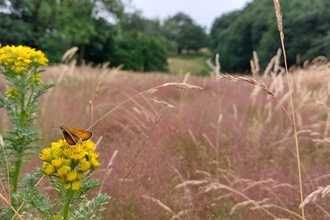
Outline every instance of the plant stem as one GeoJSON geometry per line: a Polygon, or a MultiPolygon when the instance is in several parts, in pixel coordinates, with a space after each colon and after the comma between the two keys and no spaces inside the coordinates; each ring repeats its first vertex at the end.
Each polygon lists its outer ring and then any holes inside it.
{"type": "MultiPolygon", "coordinates": [[[[287,81],[290,98],[291,107],[292,115],[292,122],[293,124],[295,141],[296,153],[297,164],[298,174],[300,193],[300,201],[302,205],[304,201],[303,192],[302,179],[301,170],[300,153],[299,146],[297,130],[297,127],[295,117],[295,111],[292,93],[290,78],[288,71],[287,59],[284,40],[284,35],[282,19],[281,9],[279,0],[274,0],[275,13],[277,20],[278,29],[280,34],[280,38],[283,55],[284,62],[287,81]]],[[[302,219],[305,220],[304,206],[303,205],[301,209],[302,215],[302,219]]]]}
{"type": "Polygon", "coordinates": [[[70,204],[71,200],[69,199],[67,199],[64,205],[63,212],[63,220],[67,220],[68,218],[70,204]]]}
{"type": "MultiPolygon", "coordinates": [[[[22,164],[22,153],[20,152],[19,151],[15,161],[15,169],[12,181],[12,187],[13,185],[12,193],[16,193],[18,188],[18,183],[20,171],[22,164]]],[[[12,196],[11,201],[11,203],[14,207],[16,203],[15,204],[15,200],[12,196]]]]}
{"type": "Polygon", "coordinates": [[[21,109],[20,114],[20,127],[23,128],[25,123],[24,124],[25,118],[25,94],[23,93],[21,97],[21,104],[20,108],[21,106],[20,111],[21,109]]]}

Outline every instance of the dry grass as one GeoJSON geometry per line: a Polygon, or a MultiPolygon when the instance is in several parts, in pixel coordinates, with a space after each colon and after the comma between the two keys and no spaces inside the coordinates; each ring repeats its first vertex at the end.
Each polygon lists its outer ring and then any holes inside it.
{"type": "MultiPolygon", "coordinates": [[[[60,136],[60,131],[51,127],[63,124],[70,126],[84,128],[125,100],[143,91],[147,92],[114,111],[91,129],[95,133],[94,140],[102,138],[97,148],[101,153],[100,160],[104,162],[103,168],[96,174],[104,183],[98,191],[106,192],[112,197],[104,218],[121,219],[273,219],[277,218],[302,219],[299,208],[299,184],[297,180],[297,170],[291,122],[276,102],[282,103],[286,110],[290,107],[286,85],[282,75],[271,74],[272,77],[263,78],[264,83],[245,77],[239,79],[250,83],[233,84],[228,81],[193,77],[186,78],[184,83],[165,84],[171,82],[182,82],[185,77],[156,74],[140,74],[102,68],[96,69],[86,66],[80,68],[68,65],[49,67],[44,74],[44,81],[57,81],[57,86],[44,96],[42,103],[42,117],[38,120],[44,138],[42,145],[46,147],[60,136]],[[180,90],[175,87],[190,87],[187,85],[196,85],[204,89],[199,91],[191,90],[180,90]],[[168,108],[154,101],[169,103],[176,108],[168,108]],[[273,95],[265,95],[265,90],[271,91],[273,95]],[[156,89],[148,90],[159,85],[167,85],[156,89]],[[158,115],[162,116],[156,125],[158,115]],[[273,94],[278,100],[274,100],[273,94]]],[[[329,201],[324,197],[329,180],[329,160],[330,98],[329,80],[330,72],[329,63],[320,65],[311,65],[306,68],[297,68],[292,74],[293,101],[296,107],[298,135],[300,141],[303,182],[306,195],[312,194],[305,199],[306,219],[324,219],[329,217],[329,201]]],[[[33,160],[25,171],[33,171],[36,166],[41,166],[41,162],[33,160]]],[[[11,126],[5,120],[0,127],[5,128],[11,126]]],[[[42,182],[40,186],[47,186],[48,182],[42,182]]],[[[3,111],[1,118],[6,117],[3,111]]]]}
{"type": "MultiPolygon", "coordinates": [[[[112,197],[104,214],[104,219],[283,219],[327,219],[330,215],[328,195],[329,193],[330,125],[330,65],[322,56],[300,67],[291,68],[289,85],[284,78],[285,68],[280,66],[281,49],[269,64],[260,79],[257,53],[251,63],[252,71],[257,79],[244,76],[240,77],[220,73],[220,64],[217,60],[216,79],[158,74],[143,74],[120,71],[120,67],[116,69],[108,69],[107,64],[93,69],[89,64],[78,68],[73,61],[47,68],[42,78],[46,82],[53,81],[58,85],[45,94],[42,101],[41,117],[36,122],[42,132],[43,140],[40,144],[45,147],[60,137],[60,130],[52,128],[63,124],[74,127],[87,128],[91,126],[103,166],[95,175],[103,181],[103,185],[92,193],[106,192],[112,197]],[[297,167],[297,152],[294,148],[296,136],[299,140],[299,151],[300,159],[297,167]],[[301,204],[300,192],[305,197],[301,204]],[[240,82],[239,86],[229,81],[240,82]],[[301,179],[299,175],[298,168],[301,168],[301,179]],[[305,212],[300,211],[303,205],[305,212]],[[294,110],[296,115],[292,116],[294,110]]],[[[4,111],[0,109],[0,131],[2,135],[11,126],[4,111]]],[[[32,172],[43,163],[36,158],[25,167],[25,172],[32,172]]],[[[48,188],[49,183],[43,180],[39,187],[53,198],[56,194],[48,188]]],[[[4,93],[5,86],[1,77],[0,82],[0,92],[4,93]]],[[[2,186],[2,194],[7,190],[2,186]]],[[[6,145],[0,140],[0,146],[6,145]]]]}

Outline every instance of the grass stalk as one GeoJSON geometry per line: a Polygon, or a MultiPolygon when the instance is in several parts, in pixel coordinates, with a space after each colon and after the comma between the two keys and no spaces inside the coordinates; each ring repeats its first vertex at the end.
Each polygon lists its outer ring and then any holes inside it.
{"type": "MultiPolygon", "coordinates": [[[[304,200],[303,197],[303,189],[302,185],[301,168],[300,160],[299,147],[297,131],[295,116],[295,110],[292,96],[292,92],[289,74],[288,69],[286,53],[284,41],[284,36],[282,18],[280,4],[279,0],[274,0],[275,13],[277,21],[278,29],[279,30],[282,49],[286,75],[288,87],[290,98],[292,114],[292,120],[294,132],[296,149],[296,153],[298,170],[299,183],[300,191],[300,197],[301,203],[302,205],[304,200]]],[[[302,213],[302,218],[305,219],[304,208],[304,206],[301,207],[302,213]]]]}

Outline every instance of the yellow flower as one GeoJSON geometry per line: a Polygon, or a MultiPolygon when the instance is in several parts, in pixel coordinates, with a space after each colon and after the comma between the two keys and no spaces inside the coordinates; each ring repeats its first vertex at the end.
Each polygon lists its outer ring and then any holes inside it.
{"type": "Polygon", "coordinates": [[[100,164],[97,160],[97,159],[93,157],[93,158],[90,159],[90,162],[93,168],[96,168],[100,166],[100,164]]]}
{"type": "Polygon", "coordinates": [[[80,180],[83,178],[83,173],[79,172],[77,172],[77,178],[75,179],[80,180]]]}
{"type": "Polygon", "coordinates": [[[45,169],[43,169],[45,174],[47,175],[51,175],[55,173],[55,167],[50,164],[48,164],[45,169]]]}
{"type": "Polygon", "coordinates": [[[84,145],[84,149],[85,147],[86,151],[94,151],[95,147],[95,143],[91,140],[88,140],[81,143],[85,144],[84,145]]]}
{"type": "Polygon", "coordinates": [[[72,183],[72,190],[77,191],[79,190],[81,185],[80,181],[76,181],[72,183]]]}
{"type": "Polygon", "coordinates": [[[90,140],[80,142],[76,145],[70,145],[64,140],[60,139],[59,141],[51,143],[51,147],[43,149],[39,156],[44,162],[44,165],[42,169],[44,173],[48,175],[52,174],[58,178],[58,182],[62,184],[66,189],[79,190],[80,188],[80,180],[84,178],[84,172],[93,168],[93,169],[99,167],[100,163],[98,161],[99,153],[94,152],[95,147],[95,143],[90,140]]]}
{"type": "Polygon", "coordinates": [[[60,158],[58,158],[51,161],[51,162],[54,167],[58,168],[58,167],[62,166],[63,162],[64,161],[60,158]]]}
{"type": "Polygon", "coordinates": [[[87,161],[84,162],[79,164],[81,172],[82,171],[86,171],[90,169],[91,165],[91,163],[87,161]]]}
{"type": "Polygon", "coordinates": [[[58,177],[59,175],[59,177],[63,177],[69,172],[71,172],[66,168],[68,167],[64,166],[60,168],[57,170],[58,177]]]}
{"type": "Polygon", "coordinates": [[[52,160],[52,149],[50,148],[44,148],[40,154],[39,153],[39,158],[43,161],[48,161],[48,162],[52,160]]]}
{"type": "Polygon", "coordinates": [[[47,65],[48,61],[49,61],[44,55],[44,53],[42,57],[41,55],[40,58],[38,60],[39,64],[42,65],[47,65]]]}
{"type": "Polygon", "coordinates": [[[62,158],[63,150],[60,148],[52,148],[52,154],[53,158],[62,158]]]}
{"type": "Polygon", "coordinates": [[[78,161],[84,158],[85,154],[83,147],[83,143],[78,143],[77,145],[70,147],[71,153],[70,157],[74,160],[78,161]]]}
{"type": "Polygon", "coordinates": [[[93,168],[96,168],[100,166],[100,164],[97,160],[98,156],[99,158],[99,153],[91,152],[89,155],[89,160],[93,168]]]}
{"type": "Polygon", "coordinates": [[[76,171],[72,171],[68,173],[67,176],[66,175],[68,181],[71,182],[77,179],[77,172],[76,171]]]}
{"type": "Polygon", "coordinates": [[[97,158],[99,157],[99,153],[94,152],[90,152],[89,155],[90,160],[92,158],[98,159],[97,158]]]}
{"type": "Polygon", "coordinates": [[[30,78],[31,83],[35,85],[39,85],[42,84],[41,78],[41,74],[40,73],[36,73],[35,75],[30,78]]]}
{"type": "Polygon", "coordinates": [[[15,88],[11,87],[7,89],[6,94],[9,99],[14,99],[19,96],[20,93],[15,88]]]}
{"type": "Polygon", "coordinates": [[[59,215],[53,215],[51,219],[54,220],[63,220],[63,217],[59,215]]]}
{"type": "MultiPolygon", "coordinates": [[[[6,45],[8,46],[1,47],[0,50],[0,65],[3,65],[9,68],[14,67],[12,66],[19,67],[27,67],[30,65],[47,65],[48,61],[48,60],[43,52],[39,50],[37,51],[33,48],[32,48],[25,46],[20,45],[18,46],[12,46],[6,45]]],[[[14,71],[17,73],[22,73],[19,71],[14,71]]],[[[18,70],[20,69],[15,69],[18,70]]]]}
{"type": "Polygon", "coordinates": [[[68,144],[63,140],[61,139],[57,142],[52,142],[51,145],[52,148],[62,148],[63,146],[67,146],[68,144]]]}
{"type": "Polygon", "coordinates": [[[19,74],[20,73],[22,73],[23,69],[23,68],[19,66],[16,66],[16,68],[15,66],[13,70],[15,70],[13,71],[19,74]]]}

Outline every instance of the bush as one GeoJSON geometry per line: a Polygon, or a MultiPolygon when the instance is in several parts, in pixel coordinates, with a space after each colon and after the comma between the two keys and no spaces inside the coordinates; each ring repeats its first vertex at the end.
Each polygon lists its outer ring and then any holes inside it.
{"type": "Polygon", "coordinates": [[[141,33],[133,33],[126,35],[119,41],[115,47],[112,55],[110,58],[111,66],[117,66],[121,64],[125,64],[124,69],[129,70],[142,71],[146,72],[155,71],[165,71],[167,63],[167,52],[163,45],[155,38],[146,36],[141,33]]]}

